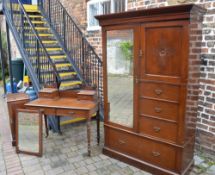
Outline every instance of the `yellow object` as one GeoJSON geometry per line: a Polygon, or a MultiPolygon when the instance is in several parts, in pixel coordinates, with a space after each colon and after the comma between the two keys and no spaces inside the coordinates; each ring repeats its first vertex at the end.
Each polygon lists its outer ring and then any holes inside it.
{"type": "Polygon", "coordinates": [[[62,77],[74,75],[78,74],[75,72],[67,72],[65,73],[61,73],[59,74],[61,78],[62,77]]]}
{"type": "Polygon", "coordinates": [[[47,40],[42,40],[42,43],[45,44],[57,44],[58,42],[57,41],[47,40]]]}
{"type": "Polygon", "coordinates": [[[43,16],[39,15],[29,15],[30,18],[43,18],[43,16]]]}
{"type": "Polygon", "coordinates": [[[37,5],[27,5],[25,4],[23,5],[25,10],[27,11],[25,12],[39,12],[38,7],[37,5]]]}
{"type": "MultiPolygon", "coordinates": [[[[31,5],[23,4],[24,8],[26,11],[27,12],[40,12],[37,5],[31,5]]],[[[20,9],[20,5],[17,3],[12,3],[12,9],[13,7],[14,11],[18,11],[20,9]]]]}
{"type": "Polygon", "coordinates": [[[70,82],[62,82],[60,86],[61,87],[65,87],[70,86],[79,85],[83,83],[80,81],[72,81],[70,82]]]}
{"type": "Polygon", "coordinates": [[[50,28],[46,27],[35,27],[36,30],[50,30],[50,28]]]}
{"type": "Polygon", "coordinates": [[[67,56],[65,55],[56,55],[54,56],[50,56],[51,59],[58,59],[67,58],[67,56]]]}
{"type": "Polygon", "coordinates": [[[82,121],[86,120],[86,118],[74,118],[74,119],[63,121],[60,122],[60,125],[63,125],[70,124],[82,121]]]}
{"type": "Polygon", "coordinates": [[[23,82],[24,86],[29,86],[30,82],[30,80],[29,76],[25,75],[23,79],[23,82]]]}
{"type": "MultiPolygon", "coordinates": [[[[61,48],[46,48],[47,51],[61,51],[63,49],[61,48]]],[[[26,48],[27,51],[35,51],[37,49],[35,48],[26,48]]],[[[42,49],[41,48],[41,50],[42,50],[42,49]]]]}
{"type": "Polygon", "coordinates": [[[50,51],[61,51],[63,49],[61,48],[48,48],[45,50],[50,51]]]}
{"type": "MultiPolygon", "coordinates": [[[[75,123],[82,121],[85,121],[86,119],[87,118],[83,118],[79,117],[81,118],[75,118],[70,120],[62,121],[61,120],[60,125],[63,125],[75,123]]],[[[93,114],[92,118],[93,118],[97,115],[95,114],[97,113],[93,114]]]]}
{"type": "MultiPolygon", "coordinates": [[[[50,30],[50,28],[46,27],[35,27],[35,29],[39,31],[40,30],[50,30]]],[[[26,30],[29,29],[31,29],[31,27],[26,27],[28,26],[24,27],[26,30]]],[[[23,28],[21,27],[16,27],[19,28],[23,28]]]]}
{"type": "MultiPolygon", "coordinates": [[[[65,55],[55,55],[57,56],[53,55],[55,56],[50,55],[50,58],[54,60],[66,58],[68,57],[65,55]]],[[[31,57],[31,59],[37,59],[36,55],[35,57],[31,57]]],[[[71,65],[72,64],[68,65],[71,66],[71,65]]]]}
{"type": "MultiPolygon", "coordinates": [[[[34,24],[46,24],[46,22],[44,21],[36,21],[32,20],[31,23],[34,24]]],[[[25,19],[24,23],[28,23],[27,19],[26,21],[25,19]]]]}
{"type": "MultiPolygon", "coordinates": [[[[53,34],[47,33],[39,33],[38,35],[42,37],[48,37],[53,36],[53,34]]],[[[26,33],[25,36],[35,36],[35,34],[30,33],[26,33]]]]}
{"type": "Polygon", "coordinates": [[[59,68],[64,67],[68,67],[72,65],[69,63],[62,63],[60,64],[56,64],[56,67],[59,68]]]}
{"type": "MultiPolygon", "coordinates": [[[[57,41],[47,40],[42,40],[42,43],[45,44],[57,44],[57,41]]],[[[34,41],[30,41],[28,40],[24,42],[31,44],[37,43],[34,41]]]]}

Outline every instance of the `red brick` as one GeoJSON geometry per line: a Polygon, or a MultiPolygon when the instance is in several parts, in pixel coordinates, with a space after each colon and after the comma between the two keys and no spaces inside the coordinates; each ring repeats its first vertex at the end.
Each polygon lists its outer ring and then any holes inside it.
{"type": "Polygon", "coordinates": [[[203,129],[207,130],[208,128],[208,126],[206,125],[200,124],[202,123],[197,123],[197,128],[202,129],[203,129]]]}
{"type": "Polygon", "coordinates": [[[215,132],[215,128],[209,127],[209,131],[213,132],[214,134],[215,132]]]}

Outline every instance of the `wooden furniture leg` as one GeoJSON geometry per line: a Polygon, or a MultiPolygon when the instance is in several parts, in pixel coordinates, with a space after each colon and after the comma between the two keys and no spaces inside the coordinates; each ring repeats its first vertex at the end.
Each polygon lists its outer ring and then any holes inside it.
{"type": "Polygon", "coordinates": [[[48,122],[47,115],[44,115],[45,124],[46,134],[46,139],[49,135],[49,133],[48,122]]]}
{"type": "Polygon", "coordinates": [[[100,140],[100,119],[99,110],[98,110],[96,115],[97,125],[97,143],[99,146],[100,140]]]}
{"type": "Polygon", "coordinates": [[[88,156],[91,156],[91,119],[90,116],[87,120],[87,136],[88,150],[88,156]]]}
{"type": "Polygon", "coordinates": [[[57,116],[57,120],[58,128],[59,135],[62,135],[60,124],[60,116],[57,116]]]}

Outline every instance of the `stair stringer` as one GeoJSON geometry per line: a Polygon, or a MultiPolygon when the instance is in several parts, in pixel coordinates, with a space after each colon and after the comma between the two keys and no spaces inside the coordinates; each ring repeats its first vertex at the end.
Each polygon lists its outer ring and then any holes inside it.
{"type": "Polygon", "coordinates": [[[25,49],[21,43],[23,42],[19,39],[18,35],[19,37],[18,33],[15,28],[11,22],[11,18],[9,18],[7,13],[3,8],[3,13],[5,14],[6,20],[8,24],[10,31],[11,31],[16,42],[16,44],[18,48],[23,59],[23,61],[26,66],[26,68],[33,84],[33,86],[36,92],[38,93],[41,88],[38,78],[36,77],[36,73],[34,71],[33,67],[30,62],[26,52],[25,49]]]}

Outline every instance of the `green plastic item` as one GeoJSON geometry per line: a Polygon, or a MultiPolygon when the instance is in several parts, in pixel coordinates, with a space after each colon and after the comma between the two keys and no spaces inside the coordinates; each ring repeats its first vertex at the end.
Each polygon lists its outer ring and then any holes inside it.
{"type": "Polygon", "coordinates": [[[15,78],[15,82],[18,83],[21,79],[23,82],[23,72],[24,64],[22,59],[14,59],[16,60],[12,60],[12,67],[13,77],[15,78]]]}

